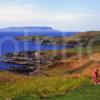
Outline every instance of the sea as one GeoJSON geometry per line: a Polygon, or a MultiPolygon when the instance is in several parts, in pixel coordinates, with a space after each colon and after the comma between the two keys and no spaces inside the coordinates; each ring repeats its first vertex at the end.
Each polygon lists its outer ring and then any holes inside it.
{"type": "MultiPolygon", "coordinates": [[[[26,32],[22,32],[22,31],[20,32],[16,31],[18,32],[14,31],[0,31],[0,56],[10,53],[18,52],[23,51],[30,51],[41,50],[39,51],[48,50],[60,50],[66,48],[70,48],[66,46],[47,45],[45,44],[40,44],[32,41],[28,41],[16,40],[15,38],[19,36],[43,36],[58,37],[65,36],[69,37],[67,36],[71,36],[78,33],[76,32],[61,32],[63,33],[59,32],[42,32],[44,33],[40,32],[41,33],[37,32],[30,32],[32,33],[28,32],[30,33],[26,32]]],[[[23,65],[19,65],[10,63],[5,63],[0,61],[0,70],[6,70],[10,68],[11,67],[20,67],[23,65]]]]}

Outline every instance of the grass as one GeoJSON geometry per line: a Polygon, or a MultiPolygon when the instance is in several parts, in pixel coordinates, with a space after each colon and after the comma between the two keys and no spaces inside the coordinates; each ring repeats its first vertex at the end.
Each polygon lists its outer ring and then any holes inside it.
{"type": "MultiPolygon", "coordinates": [[[[6,72],[7,73],[2,72],[1,74],[0,72],[0,100],[4,100],[8,98],[16,98],[26,96],[28,95],[29,100],[31,100],[31,98],[36,98],[36,100],[37,100],[37,96],[39,98],[44,98],[52,96],[59,96],[64,94],[74,88],[78,87],[87,82],[87,79],[86,79],[82,77],[79,78],[75,77],[68,78],[55,76],[56,77],[45,77],[41,76],[41,77],[24,76],[11,74],[6,72]]],[[[23,99],[19,99],[17,100],[21,100],[23,99]]]]}
{"type": "Polygon", "coordinates": [[[100,45],[92,45],[94,46],[81,47],[77,47],[73,48],[65,49],[62,51],[75,53],[77,54],[81,54],[82,52],[83,56],[85,54],[90,54],[91,53],[92,54],[98,52],[100,52],[100,45]],[[89,47],[89,52],[88,50],[89,47]]]}
{"type": "Polygon", "coordinates": [[[84,85],[79,88],[74,90],[69,93],[64,95],[65,96],[59,97],[55,97],[51,99],[53,100],[67,100],[65,99],[70,100],[100,100],[100,85],[95,85],[97,86],[89,84],[88,85],[84,85]]]}
{"type": "Polygon", "coordinates": [[[35,97],[33,98],[32,96],[28,96],[18,97],[13,100],[100,100],[100,85],[84,84],[86,85],[83,85],[80,87],[73,90],[68,93],[64,94],[66,95],[61,96],[57,96],[44,99],[42,97],[41,99],[37,97],[36,99],[35,97]]]}

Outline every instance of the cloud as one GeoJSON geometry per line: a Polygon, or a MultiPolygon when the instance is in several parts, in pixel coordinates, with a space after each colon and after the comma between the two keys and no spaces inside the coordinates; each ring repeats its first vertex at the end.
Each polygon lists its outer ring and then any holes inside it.
{"type": "Polygon", "coordinates": [[[4,26],[11,25],[9,26],[20,25],[43,25],[52,26],[62,29],[67,29],[67,28],[71,29],[71,27],[78,27],[78,26],[80,27],[90,25],[87,23],[90,23],[91,25],[91,23],[96,21],[98,23],[97,19],[99,19],[100,17],[100,15],[98,14],[91,14],[79,12],[67,12],[69,11],[63,12],[64,11],[60,12],[56,12],[52,11],[52,12],[36,5],[28,4],[26,5],[9,5],[11,6],[6,5],[0,6],[0,19],[1,27],[2,25],[4,26]]]}
{"type": "Polygon", "coordinates": [[[35,7],[31,5],[27,5],[25,6],[13,6],[7,7],[9,6],[5,7],[0,7],[0,21],[6,21],[10,22],[11,21],[25,22],[29,21],[27,22],[34,21],[47,21],[51,22],[49,21],[54,22],[59,21],[63,21],[71,19],[77,19],[77,15],[70,14],[60,13],[52,13],[40,8],[35,7]]]}

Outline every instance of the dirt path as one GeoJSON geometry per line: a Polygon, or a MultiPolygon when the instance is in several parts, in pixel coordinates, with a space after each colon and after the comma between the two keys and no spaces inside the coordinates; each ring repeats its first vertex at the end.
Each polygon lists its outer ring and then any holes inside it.
{"type": "Polygon", "coordinates": [[[90,72],[94,71],[92,70],[96,68],[100,69],[100,67],[95,65],[98,65],[96,64],[100,62],[100,54],[96,53],[97,54],[93,54],[90,58],[89,56],[89,60],[87,57],[88,61],[87,59],[84,64],[80,65],[81,66],[77,68],[73,70],[72,70],[69,72],[70,74],[77,73],[90,74],[92,73],[90,72]]]}

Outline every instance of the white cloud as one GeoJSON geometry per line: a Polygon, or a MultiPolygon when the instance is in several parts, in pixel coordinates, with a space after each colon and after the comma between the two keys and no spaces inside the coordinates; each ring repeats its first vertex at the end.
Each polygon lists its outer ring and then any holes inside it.
{"type": "Polygon", "coordinates": [[[67,29],[69,26],[71,30],[71,27],[78,27],[78,26],[80,27],[88,25],[87,23],[89,22],[89,23],[93,20],[94,22],[96,18],[100,18],[100,15],[96,14],[88,14],[80,12],[81,13],[77,12],[51,12],[45,9],[41,8],[36,5],[27,4],[27,5],[22,6],[14,5],[6,6],[8,5],[2,6],[0,6],[0,23],[1,27],[3,24],[3,26],[12,25],[10,26],[19,25],[35,25],[33,26],[38,25],[44,25],[51,26],[49,25],[62,29],[67,29]]]}
{"type": "Polygon", "coordinates": [[[37,7],[35,6],[29,5],[25,5],[27,6],[10,6],[0,7],[0,21],[9,21],[7,22],[12,21],[19,21],[23,22],[32,21],[50,21],[48,22],[52,21],[51,22],[55,21],[53,22],[59,21],[57,22],[71,20],[79,18],[77,16],[77,14],[73,15],[75,14],[67,13],[52,13],[45,10],[37,7]]]}

